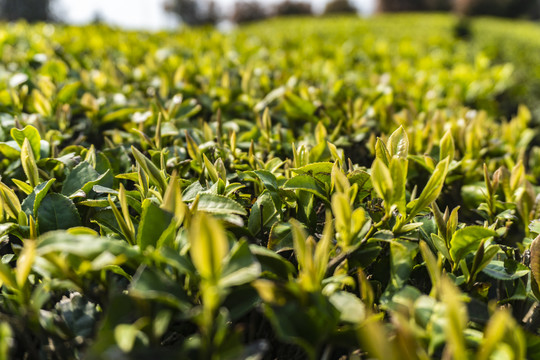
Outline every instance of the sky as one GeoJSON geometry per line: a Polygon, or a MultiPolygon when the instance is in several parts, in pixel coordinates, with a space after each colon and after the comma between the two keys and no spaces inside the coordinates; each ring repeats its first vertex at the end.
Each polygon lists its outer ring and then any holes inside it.
{"type": "MultiPolygon", "coordinates": [[[[106,22],[126,28],[156,30],[166,28],[171,28],[177,25],[175,18],[163,11],[163,3],[167,0],[55,0],[55,9],[60,18],[64,19],[68,22],[76,24],[83,24],[93,20],[98,13],[106,22]]],[[[372,13],[375,0],[352,0],[359,8],[364,13],[372,13]]],[[[327,0],[311,0],[315,10],[320,12],[323,8],[327,0]]],[[[215,0],[224,9],[230,8],[234,4],[235,0],[215,0]]],[[[280,0],[260,0],[260,3],[269,4],[280,2],[280,0]]]]}

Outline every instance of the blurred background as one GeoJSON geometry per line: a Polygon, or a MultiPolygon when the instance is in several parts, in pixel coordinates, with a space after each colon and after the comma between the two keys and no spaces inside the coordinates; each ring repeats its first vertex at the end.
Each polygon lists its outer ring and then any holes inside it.
{"type": "Polygon", "coordinates": [[[0,0],[0,14],[4,20],[13,21],[24,19],[30,22],[47,21],[74,24],[82,24],[100,22],[125,28],[153,30],[172,29],[182,25],[196,26],[217,25],[223,26],[256,21],[276,16],[322,16],[340,13],[355,13],[365,16],[380,12],[439,11],[451,11],[468,16],[483,15],[519,18],[538,19],[540,15],[540,0],[258,0],[83,0],[0,0]]]}

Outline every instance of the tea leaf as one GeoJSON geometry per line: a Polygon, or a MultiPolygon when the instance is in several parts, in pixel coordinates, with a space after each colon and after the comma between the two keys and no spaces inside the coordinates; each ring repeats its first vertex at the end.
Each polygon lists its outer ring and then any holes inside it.
{"type": "Polygon", "coordinates": [[[38,167],[31,148],[30,147],[30,143],[27,137],[26,139],[25,137],[21,151],[21,162],[24,172],[26,175],[28,180],[31,187],[35,187],[39,182],[38,167]]]}
{"type": "Polygon", "coordinates": [[[203,213],[199,213],[194,219],[189,231],[190,251],[193,263],[202,278],[214,284],[217,284],[222,273],[222,261],[226,256],[228,252],[228,244],[224,229],[218,221],[208,216],[203,213]]]}
{"type": "Polygon", "coordinates": [[[469,226],[455,232],[450,242],[450,254],[454,262],[457,263],[469,253],[477,249],[482,240],[491,237],[498,236],[495,231],[479,226],[469,226]]]}
{"type": "Polygon", "coordinates": [[[37,221],[40,233],[44,233],[48,231],[63,229],[67,229],[73,227],[80,226],[81,222],[79,214],[73,202],[68,198],[62,195],[53,193],[51,194],[47,194],[43,199],[37,211],[37,221]]]}
{"type": "Polygon", "coordinates": [[[22,150],[25,139],[27,139],[32,150],[32,155],[37,162],[41,157],[40,148],[41,150],[41,138],[38,130],[34,126],[28,125],[21,130],[14,128],[10,131],[11,136],[16,142],[22,150]]]}
{"type": "Polygon", "coordinates": [[[148,199],[145,199],[142,204],[142,212],[139,226],[137,234],[137,243],[140,247],[142,251],[149,246],[156,248],[161,235],[169,226],[173,218],[173,214],[162,209],[158,206],[148,199]]]}
{"type": "Polygon", "coordinates": [[[388,150],[391,157],[396,157],[404,159],[407,159],[408,154],[409,150],[409,142],[407,134],[401,125],[396,131],[394,131],[388,139],[388,150]]]}

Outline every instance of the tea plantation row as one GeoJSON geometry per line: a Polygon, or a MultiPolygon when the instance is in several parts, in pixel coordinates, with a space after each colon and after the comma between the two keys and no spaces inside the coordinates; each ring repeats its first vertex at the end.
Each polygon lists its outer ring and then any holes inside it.
{"type": "Polygon", "coordinates": [[[175,33],[149,33],[120,31],[101,26],[3,25],[0,35],[0,359],[409,359],[540,359],[540,260],[539,219],[540,137],[535,127],[540,116],[540,67],[534,62],[540,52],[540,28],[534,24],[485,19],[472,21],[468,38],[456,38],[455,18],[440,15],[391,17],[272,20],[224,34],[206,28],[175,33]]]}

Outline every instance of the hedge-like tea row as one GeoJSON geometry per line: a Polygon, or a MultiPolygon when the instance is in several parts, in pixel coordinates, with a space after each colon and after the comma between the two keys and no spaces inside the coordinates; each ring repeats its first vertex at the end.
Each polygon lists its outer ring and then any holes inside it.
{"type": "Polygon", "coordinates": [[[540,52],[540,44],[526,41],[540,33],[536,25],[488,20],[473,22],[470,39],[455,39],[454,17],[409,15],[401,17],[272,20],[224,34],[208,29],[156,34],[122,31],[100,26],[4,25],[0,34],[0,359],[339,359],[531,359],[539,357],[540,240],[533,240],[540,232],[537,180],[540,175],[540,151],[535,123],[538,66],[524,54],[512,51],[526,43],[531,55],[540,52]]]}

